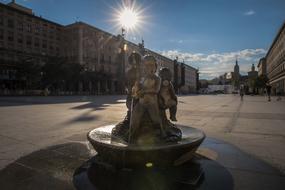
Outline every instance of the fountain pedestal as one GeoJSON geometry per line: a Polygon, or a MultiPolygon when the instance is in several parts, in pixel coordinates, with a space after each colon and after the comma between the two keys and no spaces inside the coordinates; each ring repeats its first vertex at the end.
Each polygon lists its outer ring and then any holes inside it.
{"type": "Polygon", "coordinates": [[[191,127],[181,126],[177,126],[182,132],[182,139],[177,142],[172,142],[160,144],[129,144],[119,139],[112,138],[111,133],[114,125],[110,125],[108,126],[100,127],[93,130],[88,133],[87,137],[90,142],[94,148],[97,152],[99,157],[107,163],[121,168],[140,168],[156,166],[157,167],[166,167],[177,166],[182,164],[188,161],[192,158],[194,153],[199,146],[202,142],[204,140],[205,136],[203,132],[197,129],[191,127]]]}

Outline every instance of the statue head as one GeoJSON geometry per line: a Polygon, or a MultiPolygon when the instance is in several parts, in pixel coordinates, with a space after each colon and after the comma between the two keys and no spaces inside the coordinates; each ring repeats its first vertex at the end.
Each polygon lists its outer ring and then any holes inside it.
{"type": "Polygon", "coordinates": [[[171,81],[172,77],[172,74],[169,68],[165,67],[164,67],[160,69],[159,72],[159,76],[160,76],[162,81],[165,80],[171,81]]]}
{"type": "Polygon", "coordinates": [[[150,55],[146,55],[145,57],[144,55],[143,62],[144,70],[146,74],[154,74],[156,72],[157,68],[157,62],[154,56],[150,55]]]}

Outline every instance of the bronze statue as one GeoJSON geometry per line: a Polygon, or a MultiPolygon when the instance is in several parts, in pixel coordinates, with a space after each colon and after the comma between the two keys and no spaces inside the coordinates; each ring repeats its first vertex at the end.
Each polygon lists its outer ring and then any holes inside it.
{"type": "Polygon", "coordinates": [[[161,68],[159,72],[159,76],[161,77],[161,85],[159,95],[160,104],[163,110],[164,109],[169,109],[170,115],[170,119],[173,121],[177,121],[176,117],[177,107],[177,97],[175,94],[174,88],[172,83],[171,80],[172,77],[171,72],[169,68],[163,67],[165,68],[161,68]]]}
{"type": "Polygon", "coordinates": [[[128,59],[131,67],[127,72],[127,77],[128,81],[126,85],[127,93],[127,106],[128,110],[127,115],[124,120],[115,126],[112,131],[112,135],[132,144],[136,143],[142,139],[139,137],[146,136],[151,137],[153,143],[173,141],[175,142],[181,139],[182,133],[175,125],[168,120],[165,112],[166,108],[170,110],[170,119],[173,121],[177,121],[176,116],[177,98],[174,92],[172,83],[171,82],[171,73],[169,69],[163,68],[160,72],[160,76],[156,75],[157,65],[155,57],[151,55],[145,55],[141,64],[140,61],[140,55],[137,53],[132,53],[128,59]],[[161,83],[161,77],[163,80],[161,83]]]}
{"type": "Polygon", "coordinates": [[[166,137],[166,133],[162,124],[158,102],[158,94],[160,90],[161,81],[160,77],[156,75],[157,65],[156,61],[154,57],[146,54],[143,61],[144,75],[141,79],[141,81],[136,81],[135,85],[133,89],[133,97],[139,101],[134,106],[131,114],[130,133],[130,143],[135,137],[137,132],[141,124],[143,119],[142,117],[147,113],[151,120],[154,125],[160,126],[161,137],[166,137]]]}

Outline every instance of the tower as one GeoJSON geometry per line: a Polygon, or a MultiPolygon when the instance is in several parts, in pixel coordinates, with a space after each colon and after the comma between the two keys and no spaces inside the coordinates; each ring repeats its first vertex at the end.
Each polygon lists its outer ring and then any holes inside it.
{"type": "Polygon", "coordinates": [[[255,71],[255,66],[256,65],[252,64],[251,71],[255,71]]]}
{"type": "Polygon", "coordinates": [[[234,74],[239,76],[239,67],[237,57],[236,59],[236,63],[234,67],[234,74]]]}
{"type": "Polygon", "coordinates": [[[236,63],[234,67],[234,71],[233,82],[235,88],[238,89],[240,84],[240,78],[239,67],[237,57],[236,59],[236,63]]]}

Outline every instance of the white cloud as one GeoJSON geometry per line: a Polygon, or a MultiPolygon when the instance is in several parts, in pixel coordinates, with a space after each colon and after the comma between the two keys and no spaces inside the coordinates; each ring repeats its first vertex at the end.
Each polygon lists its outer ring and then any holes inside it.
{"type": "Polygon", "coordinates": [[[227,72],[233,71],[235,63],[236,57],[238,57],[239,64],[241,73],[245,73],[249,71],[251,64],[257,65],[259,59],[265,55],[267,51],[264,49],[246,49],[238,51],[233,52],[215,53],[209,54],[197,53],[185,52],[177,50],[170,50],[160,52],[165,56],[175,60],[177,55],[180,61],[184,60],[188,64],[195,67],[199,68],[200,73],[200,78],[206,78],[208,79],[216,77],[227,72]]]}
{"type": "Polygon", "coordinates": [[[254,10],[251,10],[244,12],[245,17],[246,16],[250,16],[255,14],[256,12],[254,10]]]}

